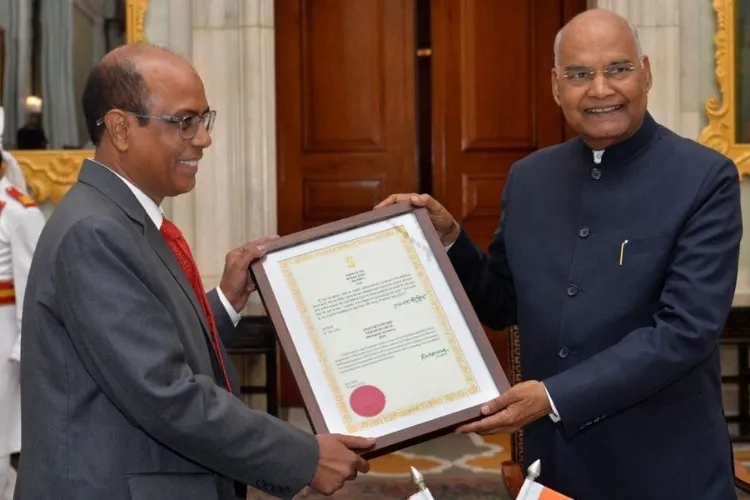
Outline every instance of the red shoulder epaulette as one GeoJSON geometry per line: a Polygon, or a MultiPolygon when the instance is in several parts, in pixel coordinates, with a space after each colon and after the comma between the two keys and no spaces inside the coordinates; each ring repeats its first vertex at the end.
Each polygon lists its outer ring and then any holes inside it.
{"type": "Polygon", "coordinates": [[[35,207],[37,203],[27,195],[14,186],[10,186],[5,190],[10,196],[18,201],[26,207],[26,208],[35,207]]]}

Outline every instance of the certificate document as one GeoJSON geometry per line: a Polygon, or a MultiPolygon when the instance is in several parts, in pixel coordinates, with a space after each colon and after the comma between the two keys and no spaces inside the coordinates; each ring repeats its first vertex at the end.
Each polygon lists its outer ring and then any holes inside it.
{"type": "Polygon", "coordinates": [[[262,264],[328,432],[377,437],[407,429],[483,403],[499,395],[500,391],[477,345],[465,318],[415,214],[411,212],[268,253],[262,264]]]}
{"type": "Polygon", "coordinates": [[[450,325],[405,227],[399,225],[281,261],[282,272],[305,324],[347,432],[352,433],[424,411],[479,392],[476,379],[450,325]],[[405,379],[403,375],[415,371],[417,366],[418,376],[405,379]]]}

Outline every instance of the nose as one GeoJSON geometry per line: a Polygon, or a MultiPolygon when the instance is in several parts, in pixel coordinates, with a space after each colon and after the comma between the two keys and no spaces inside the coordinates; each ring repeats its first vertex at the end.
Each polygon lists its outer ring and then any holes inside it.
{"type": "Polygon", "coordinates": [[[205,126],[201,123],[199,126],[197,131],[191,142],[194,146],[204,148],[210,147],[212,143],[212,139],[210,135],[205,126]]]}
{"type": "Polygon", "coordinates": [[[601,73],[597,72],[594,77],[589,88],[589,96],[599,98],[605,98],[614,94],[614,89],[610,86],[609,82],[605,76],[601,73]]]}

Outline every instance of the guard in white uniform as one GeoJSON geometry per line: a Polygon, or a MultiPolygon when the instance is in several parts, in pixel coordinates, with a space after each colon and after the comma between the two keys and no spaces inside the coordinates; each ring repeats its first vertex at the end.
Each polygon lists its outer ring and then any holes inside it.
{"type": "MultiPolygon", "coordinates": [[[[22,302],[33,252],[45,222],[43,214],[26,192],[26,184],[19,166],[13,157],[3,149],[0,142],[0,154],[2,158],[0,165],[0,500],[12,500],[14,492],[16,473],[10,462],[11,455],[21,451],[20,365],[21,355],[21,324],[22,302]]],[[[2,137],[4,117],[0,107],[0,137],[2,137]]]]}

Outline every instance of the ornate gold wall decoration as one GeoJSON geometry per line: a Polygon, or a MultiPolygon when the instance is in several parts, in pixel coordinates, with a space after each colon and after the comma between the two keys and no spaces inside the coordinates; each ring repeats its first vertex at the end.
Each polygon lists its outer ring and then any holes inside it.
{"type": "MultiPolygon", "coordinates": [[[[730,157],[736,164],[741,175],[750,175],[750,141],[746,138],[738,140],[738,128],[742,127],[744,136],[748,125],[746,116],[744,121],[739,116],[738,82],[740,82],[737,63],[739,2],[733,0],[713,0],[713,6],[716,15],[715,54],[715,73],[721,97],[712,97],[707,100],[705,107],[709,122],[701,132],[698,141],[730,157]]],[[[744,44],[744,30],[741,39],[744,44]]],[[[750,79],[744,84],[750,86],[750,79]]]]}
{"type": "MultiPolygon", "coordinates": [[[[94,149],[90,150],[18,150],[10,151],[18,161],[27,181],[32,196],[39,203],[49,202],[57,204],[72,185],[76,182],[83,159],[94,156],[94,149]]],[[[145,42],[145,16],[148,9],[148,0],[126,0],[126,43],[145,42]]]]}
{"type": "Polygon", "coordinates": [[[137,43],[146,41],[145,32],[145,15],[148,9],[148,0],[127,0],[126,9],[126,43],[137,43]]]}
{"type": "Polygon", "coordinates": [[[38,203],[48,201],[57,204],[72,185],[76,182],[81,164],[84,158],[93,156],[93,151],[40,150],[34,151],[13,152],[23,172],[32,195],[38,203]]]}

